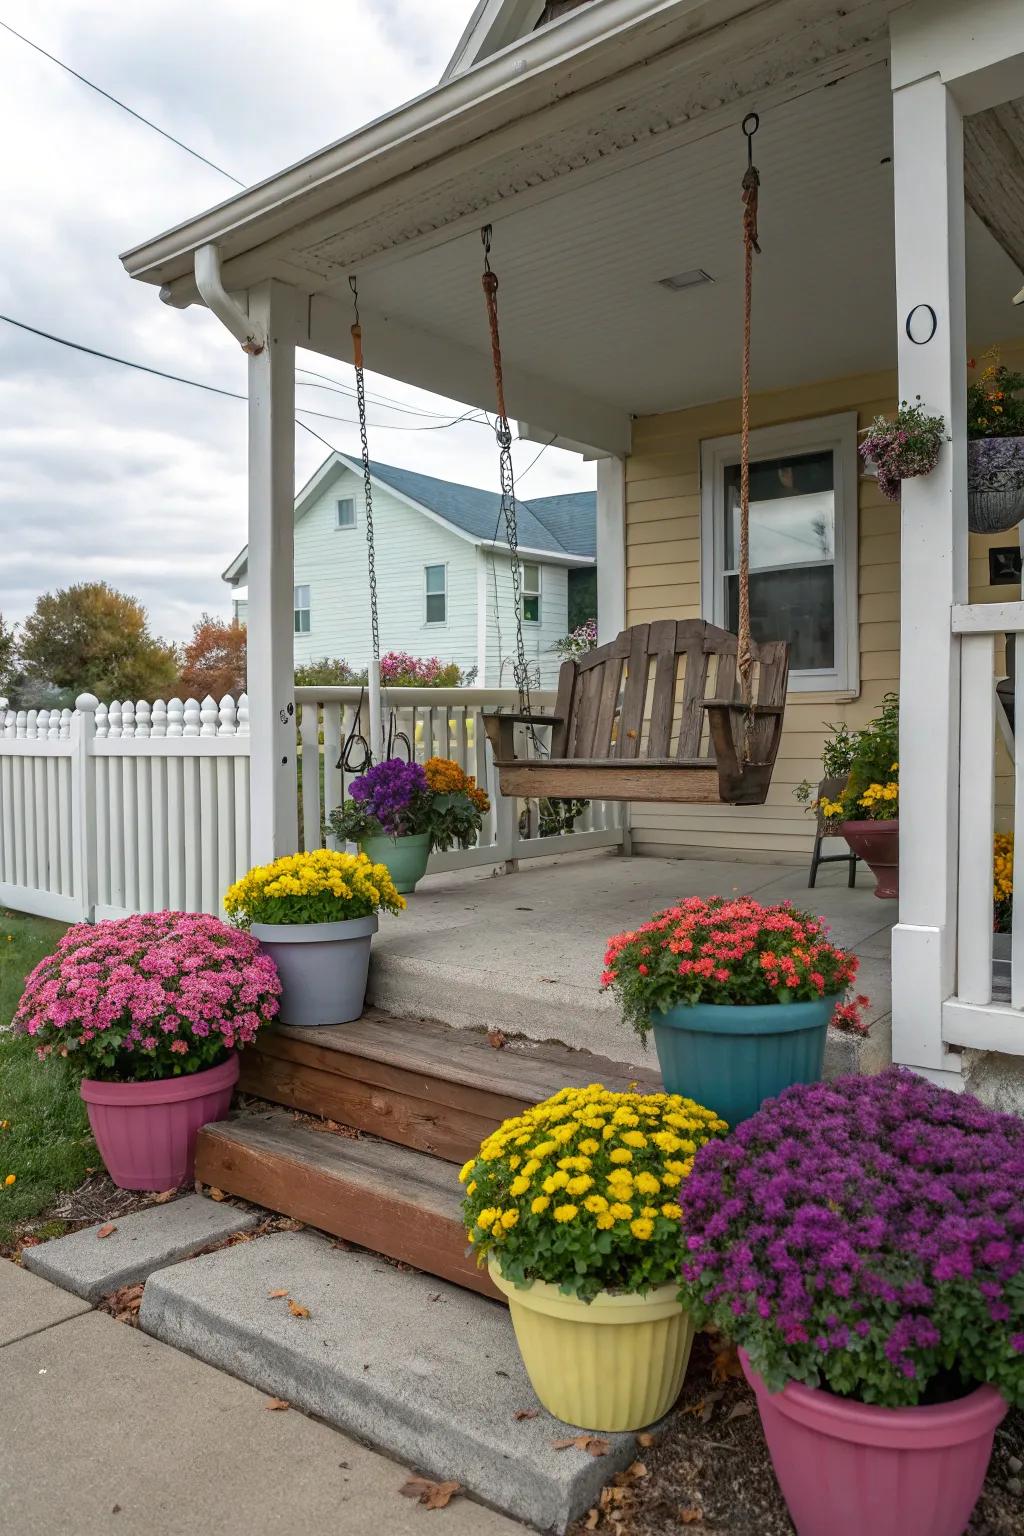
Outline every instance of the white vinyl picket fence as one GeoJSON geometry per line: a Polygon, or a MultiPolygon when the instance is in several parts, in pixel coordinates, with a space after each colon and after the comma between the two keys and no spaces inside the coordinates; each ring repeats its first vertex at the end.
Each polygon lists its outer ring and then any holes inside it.
{"type": "MultiPolygon", "coordinates": [[[[239,698],[100,704],[92,695],[81,695],[74,710],[12,711],[0,698],[0,905],[68,921],[93,920],[164,908],[220,913],[225,888],[250,866],[249,707],[244,694],[239,698]]],[[[386,696],[387,718],[421,762],[434,755],[453,758],[488,791],[492,803],[476,847],[432,856],[430,872],[487,864],[514,868],[518,859],[625,842],[623,806],[593,802],[585,805],[569,831],[541,837],[542,814],[536,802],[501,800],[481,719],[481,710],[517,704],[513,690],[393,689],[386,696]]],[[[354,725],[367,734],[366,703],[358,687],[297,689],[300,846],[323,845],[322,821],[343,797],[353,776],[338,763],[354,725]]],[[[537,708],[550,708],[554,695],[540,694],[537,708]]]]}

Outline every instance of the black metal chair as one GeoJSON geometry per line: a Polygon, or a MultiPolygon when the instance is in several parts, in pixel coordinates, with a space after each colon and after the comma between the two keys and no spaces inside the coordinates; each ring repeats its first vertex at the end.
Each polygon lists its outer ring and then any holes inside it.
{"type": "MultiPolygon", "coordinates": [[[[837,862],[844,862],[848,864],[848,888],[855,888],[858,857],[851,849],[846,853],[823,854],[821,850],[825,837],[837,835],[828,832],[825,819],[819,809],[816,813],[816,830],[808,882],[808,888],[815,888],[818,869],[821,864],[837,862]]],[[[842,777],[824,778],[818,785],[818,799],[835,799],[845,787],[846,780],[842,777]]]]}

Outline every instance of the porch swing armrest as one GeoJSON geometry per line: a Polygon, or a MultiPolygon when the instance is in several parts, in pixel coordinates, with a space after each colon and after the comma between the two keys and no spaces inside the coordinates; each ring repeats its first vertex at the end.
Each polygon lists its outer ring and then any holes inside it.
{"type": "Polygon", "coordinates": [[[484,720],[505,721],[515,724],[531,724],[545,726],[555,723],[562,723],[564,717],[552,714],[503,712],[485,715],[484,720]]]}
{"type": "Polygon", "coordinates": [[[506,714],[485,713],[482,717],[485,731],[495,759],[499,764],[516,761],[514,729],[516,725],[529,725],[540,726],[565,724],[561,716],[549,715],[541,716],[515,712],[506,714]]]}
{"type": "Polygon", "coordinates": [[[700,707],[704,709],[728,710],[746,715],[776,717],[784,715],[784,705],[761,704],[757,703],[747,704],[740,700],[711,698],[702,700],[700,707]]]}

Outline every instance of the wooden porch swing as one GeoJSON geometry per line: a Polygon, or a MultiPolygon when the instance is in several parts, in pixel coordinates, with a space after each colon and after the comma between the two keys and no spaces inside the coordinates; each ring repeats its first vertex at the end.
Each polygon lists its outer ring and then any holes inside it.
{"type": "Polygon", "coordinates": [[[521,711],[483,716],[503,796],[741,804],[764,804],[781,739],[789,665],[788,642],[757,642],[751,639],[749,605],[749,467],[751,315],[753,253],[759,251],[757,225],[759,174],[753,163],[752,142],[759,123],[753,112],[743,121],[749,160],[743,180],[745,281],[741,432],[740,537],[738,635],[698,619],[662,620],[625,629],[613,641],[561,666],[554,715],[536,715],[530,707],[528,670],[522,632],[522,608],[510,431],[504,396],[497,310],[498,279],[490,267],[491,226],[482,231],[485,253],[484,285],[496,383],[503,514],[511,556],[517,619],[516,677],[521,711]],[[517,746],[541,750],[536,728],[552,727],[548,755],[517,756],[517,746]]]}

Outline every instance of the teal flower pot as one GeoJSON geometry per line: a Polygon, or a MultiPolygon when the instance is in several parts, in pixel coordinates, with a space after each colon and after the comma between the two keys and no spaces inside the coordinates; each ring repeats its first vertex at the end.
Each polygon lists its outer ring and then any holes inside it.
{"type": "Polygon", "coordinates": [[[756,1113],[762,1102],[794,1083],[814,1082],[821,1078],[828,1023],[839,998],[834,997],[787,1004],[737,1005],[679,1005],[665,1013],[653,1012],[650,1017],[665,1090],[686,1096],[717,1112],[732,1127],[756,1113]]]}
{"type": "Polygon", "coordinates": [[[411,893],[425,873],[431,849],[431,838],[429,833],[403,835],[395,838],[384,835],[373,836],[362,839],[359,844],[360,849],[375,863],[383,863],[388,867],[397,891],[402,894],[411,893]]]}

